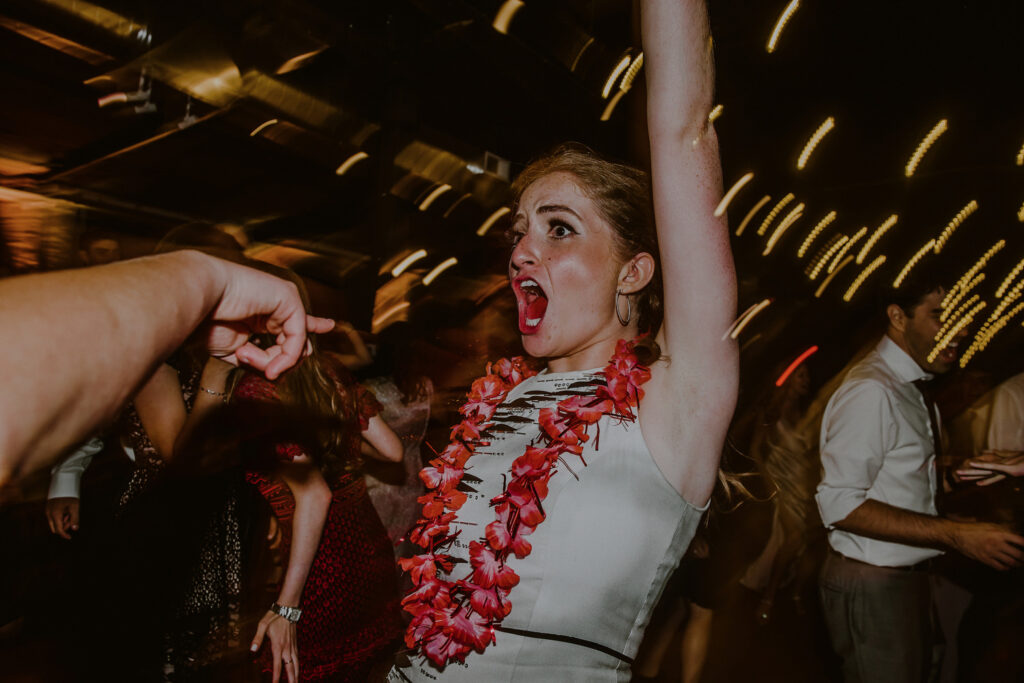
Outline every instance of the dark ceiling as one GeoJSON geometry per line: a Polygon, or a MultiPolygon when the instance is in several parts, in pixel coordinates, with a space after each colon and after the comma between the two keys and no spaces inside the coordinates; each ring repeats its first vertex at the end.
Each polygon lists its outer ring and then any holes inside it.
{"type": "MultiPolygon", "coordinates": [[[[420,276],[451,255],[459,260],[446,274],[450,296],[480,300],[504,269],[501,225],[480,238],[475,231],[508,200],[508,179],[532,157],[564,139],[584,142],[607,154],[643,163],[642,86],[629,90],[605,122],[602,86],[623,55],[639,53],[632,4],[617,0],[480,1],[428,0],[135,1],[7,0],[0,7],[0,185],[76,206],[72,230],[98,226],[156,240],[171,227],[191,221],[241,224],[255,243],[284,244],[316,256],[307,267],[329,283],[360,293],[365,328],[387,275],[377,275],[412,250],[427,250],[414,271],[420,276]],[[106,95],[139,90],[140,75],[151,92],[143,103],[97,104],[106,95]],[[505,34],[495,29],[496,17],[518,5],[505,34]],[[340,176],[335,171],[359,152],[368,155],[340,176]]],[[[954,280],[1000,238],[1007,244],[992,258],[978,292],[992,310],[999,304],[994,289],[1022,257],[1024,108],[1020,35],[1024,10],[1010,2],[831,2],[804,0],[794,12],[770,55],[765,44],[787,1],[718,0],[710,3],[718,67],[719,132],[727,188],[749,171],[755,175],[728,207],[733,231],[764,194],[772,197],[734,244],[741,281],[741,310],[768,297],[774,301],[743,332],[747,363],[774,363],[817,343],[832,366],[843,361],[869,315],[866,293],[847,304],[841,296],[876,253],[888,258],[863,286],[891,281],[910,257],[973,199],[980,207],[952,234],[944,252],[954,280]],[[864,263],[845,268],[819,299],[813,296],[824,278],[808,280],[806,264],[839,233],[852,237],[861,225],[873,230],[893,213],[900,217],[864,263]],[[903,169],[923,137],[943,118],[948,124],[910,178],[903,169]],[[836,124],[800,171],[797,156],[812,133],[830,115],[836,124]],[[761,254],[786,211],[800,202],[805,210],[767,257],[761,254]],[[817,221],[833,209],[838,215],[803,260],[795,251],[817,221]],[[774,204],[790,191],[796,196],[764,235],[754,232],[774,204]]],[[[979,360],[1002,358],[1019,344],[1022,332],[1017,318],[979,360]]]]}

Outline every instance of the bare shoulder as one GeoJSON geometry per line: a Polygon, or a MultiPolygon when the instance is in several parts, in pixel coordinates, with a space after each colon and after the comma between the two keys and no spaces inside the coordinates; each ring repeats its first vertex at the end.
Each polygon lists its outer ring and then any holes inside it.
{"type": "Polygon", "coordinates": [[[703,505],[715,484],[720,456],[735,405],[737,386],[737,372],[732,365],[717,368],[703,367],[685,359],[671,357],[660,361],[652,367],[652,377],[645,387],[645,395],[639,410],[642,433],[654,460],[666,478],[689,503],[698,506],[703,505]]]}

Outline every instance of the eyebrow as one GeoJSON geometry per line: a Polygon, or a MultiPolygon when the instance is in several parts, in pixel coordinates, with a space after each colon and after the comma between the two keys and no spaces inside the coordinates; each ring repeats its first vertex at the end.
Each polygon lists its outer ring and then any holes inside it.
{"type": "Polygon", "coordinates": [[[570,213],[578,219],[582,220],[579,214],[569,207],[564,205],[544,205],[539,207],[537,211],[539,214],[563,212],[570,213]]]}

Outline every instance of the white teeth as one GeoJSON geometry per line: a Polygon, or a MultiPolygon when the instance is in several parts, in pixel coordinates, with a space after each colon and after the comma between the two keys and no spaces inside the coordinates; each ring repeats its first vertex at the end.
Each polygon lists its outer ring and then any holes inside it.
{"type": "Polygon", "coordinates": [[[520,287],[526,287],[530,286],[535,287],[540,287],[533,279],[527,279],[520,282],[520,287]]]}
{"type": "Polygon", "coordinates": [[[536,326],[541,320],[541,318],[537,318],[531,319],[527,318],[526,321],[526,325],[530,327],[536,326]]]}

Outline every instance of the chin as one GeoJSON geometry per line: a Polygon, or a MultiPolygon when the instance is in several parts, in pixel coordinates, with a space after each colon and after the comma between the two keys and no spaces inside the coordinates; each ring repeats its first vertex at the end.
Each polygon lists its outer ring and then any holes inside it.
{"type": "Polygon", "coordinates": [[[522,346],[526,354],[535,358],[543,358],[550,356],[550,351],[546,349],[542,339],[539,338],[539,334],[534,333],[529,335],[521,334],[521,340],[522,346]]]}

